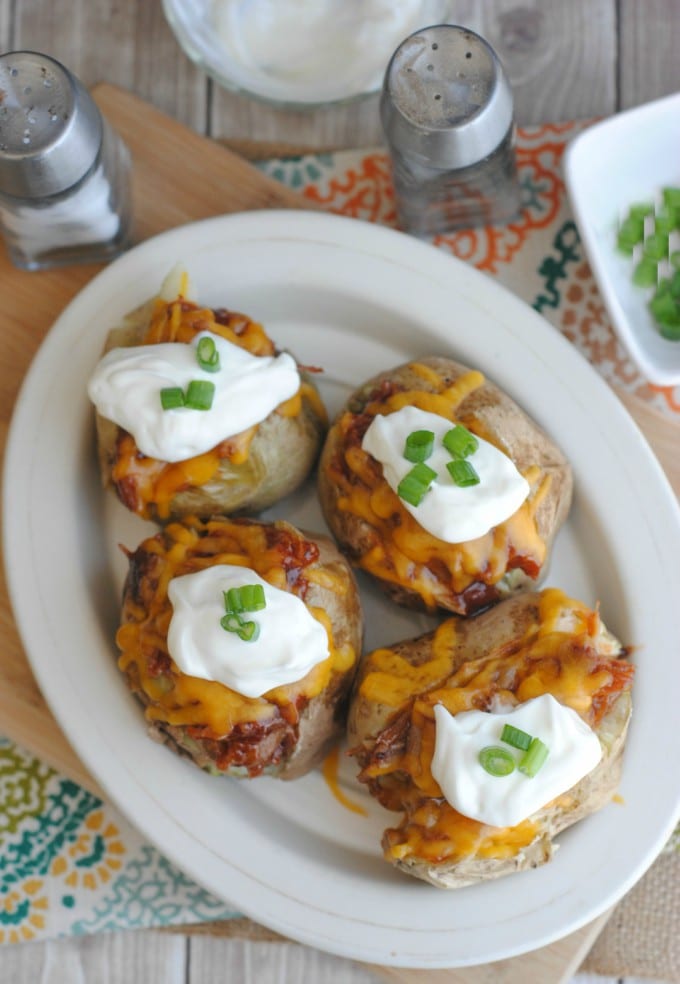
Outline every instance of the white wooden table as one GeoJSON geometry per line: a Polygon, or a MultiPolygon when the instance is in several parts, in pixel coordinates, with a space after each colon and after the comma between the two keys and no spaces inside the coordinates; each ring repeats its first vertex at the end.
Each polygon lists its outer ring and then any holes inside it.
{"type": "MultiPolygon", "coordinates": [[[[339,108],[300,114],[277,110],[221,90],[196,69],[181,52],[165,22],[159,0],[0,0],[0,51],[25,48],[47,52],[63,62],[88,86],[104,80],[127,88],[199,132],[217,138],[280,142],[323,148],[373,145],[382,142],[375,97],[339,108]]],[[[606,115],[680,89],[680,1],[666,0],[458,0],[457,21],[481,32],[497,50],[513,83],[518,123],[536,123],[606,115]]],[[[298,982],[317,984],[369,984],[383,978],[353,964],[294,944],[217,939],[201,936],[141,931],[3,948],[0,952],[0,984],[190,984],[298,982]]],[[[581,984],[605,979],[580,977],[581,984]]]]}

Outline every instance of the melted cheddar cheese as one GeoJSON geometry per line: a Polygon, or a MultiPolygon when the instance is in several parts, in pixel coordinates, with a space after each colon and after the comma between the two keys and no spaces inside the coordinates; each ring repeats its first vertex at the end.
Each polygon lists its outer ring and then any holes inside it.
{"type": "MultiPolygon", "coordinates": [[[[139,450],[132,436],[119,427],[111,478],[120,498],[127,507],[145,518],[150,518],[153,507],[158,518],[165,519],[170,515],[171,501],[177,493],[188,488],[199,488],[211,481],[217,473],[222,460],[226,459],[234,466],[244,465],[248,460],[250,446],[258,426],[254,426],[241,433],[229,437],[210,451],[181,462],[169,463],[145,456],[139,450]]],[[[257,356],[272,356],[276,354],[275,346],[260,324],[239,313],[218,309],[202,308],[180,297],[169,303],[157,297],[153,305],[148,329],[140,344],[156,344],[168,342],[190,343],[195,336],[209,330],[257,356]]],[[[289,418],[298,417],[305,401],[319,420],[326,421],[325,409],[314,387],[303,381],[295,395],[277,407],[274,412],[289,418]]]]}
{"type": "MultiPolygon", "coordinates": [[[[116,636],[121,653],[118,664],[144,703],[147,720],[185,729],[190,738],[218,742],[229,738],[236,728],[251,733],[279,718],[295,726],[305,705],[327,687],[334,673],[343,673],[354,665],[358,655],[350,644],[337,642],[327,611],[308,605],[313,616],[326,628],[330,657],[315,666],[302,680],[273,689],[259,698],[247,698],[219,683],[192,677],[181,672],[168,654],[167,633],[173,609],[167,595],[170,579],[218,564],[234,564],[249,567],[274,586],[294,593],[304,600],[311,583],[318,578],[318,548],[286,524],[261,524],[247,521],[213,520],[205,522],[190,517],[182,523],[170,523],[162,532],[144,542],[132,556],[123,609],[123,620],[116,636]]],[[[323,570],[323,586],[343,598],[352,589],[349,574],[336,567],[323,570]]]]}
{"type": "Polygon", "coordinates": [[[461,630],[456,631],[456,619],[447,620],[434,634],[431,657],[419,667],[410,666],[404,658],[389,649],[378,650],[367,657],[367,668],[359,690],[360,697],[398,708],[365,757],[361,778],[387,807],[406,812],[400,827],[386,831],[383,845],[388,859],[416,858],[435,864],[469,857],[502,858],[513,856],[532,842],[538,831],[530,819],[512,828],[492,828],[458,813],[445,799],[431,771],[436,736],[434,706],[441,703],[452,715],[473,709],[487,710],[497,702],[512,706],[547,693],[574,710],[595,729],[620,694],[632,686],[633,667],[626,661],[609,656],[610,643],[602,637],[599,614],[555,589],[547,589],[536,596],[537,602],[524,623],[500,645],[475,659],[463,661],[464,654],[457,649],[461,630]]]}
{"type": "Polygon", "coordinates": [[[494,586],[511,570],[518,567],[531,577],[536,579],[545,560],[546,546],[538,531],[536,514],[549,489],[551,478],[534,465],[522,473],[531,487],[530,496],[513,515],[481,537],[467,542],[453,544],[440,540],[421,527],[383,477],[381,468],[361,446],[362,436],[375,414],[389,414],[407,406],[414,406],[465,426],[503,451],[496,435],[489,432],[474,414],[457,414],[465,398],[485,384],[481,372],[469,371],[448,385],[430,365],[416,362],[407,367],[422,384],[405,390],[376,392],[359,414],[347,410],[337,421],[339,452],[329,464],[329,477],[337,491],[336,508],[359,519],[370,527],[370,534],[362,537],[363,546],[357,564],[382,580],[417,593],[429,610],[441,607],[464,614],[486,606],[499,596],[494,586]]]}

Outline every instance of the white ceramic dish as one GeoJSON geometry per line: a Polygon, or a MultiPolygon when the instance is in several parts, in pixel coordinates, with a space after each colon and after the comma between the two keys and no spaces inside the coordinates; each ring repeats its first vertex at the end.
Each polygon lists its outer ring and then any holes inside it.
{"type": "Polygon", "coordinates": [[[361,98],[379,91],[387,64],[394,50],[413,31],[432,24],[448,22],[454,6],[447,0],[329,0],[162,0],[166,18],[184,52],[222,87],[289,108],[306,109],[361,98]]]}
{"type": "Polygon", "coordinates": [[[587,129],[568,146],[565,157],[565,177],[576,220],[592,270],[615,329],[621,341],[646,378],[656,385],[671,386],[680,383],[680,343],[662,338],[648,308],[649,292],[632,284],[633,262],[616,250],[616,235],[619,222],[633,203],[652,200],[663,186],[680,187],[680,161],[678,132],[680,124],[680,97],[679,93],[616,115],[587,129]]]}
{"type": "MultiPolygon", "coordinates": [[[[26,379],[11,427],[5,467],[5,536],[8,578],[17,621],[38,682],[73,746],[107,793],[148,838],[203,886],[284,935],[339,954],[376,963],[422,967],[459,966],[496,960],[541,946],[574,930],[614,904],[644,872],[663,845],[679,814],[680,732],[676,724],[680,621],[680,521],[677,503],[654,457],[630,419],[595,372],[537,313],[483,275],[428,245],[392,231],[353,220],[307,213],[259,212],[210,220],[171,231],[132,250],[95,278],[65,310],[48,335],[26,379]],[[290,785],[267,779],[239,783],[206,775],[146,738],[142,713],[116,669],[114,639],[125,560],[116,544],[135,546],[150,529],[100,490],[85,383],[108,329],[128,310],[147,298],[177,261],[185,265],[202,303],[235,307],[265,322],[273,337],[308,363],[326,367],[320,387],[333,414],[350,388],[378,370],[419,355],[449,353],[483,369],[518,400],[560,443],[576,468],[576,504],[557,544],[548,581],[593,604],[598,599],[613,632],[638,647],[634,713],[620,792],[622,798],[560,837],[561,849],[551,865],[449,894],[402,876],[381,859],[379,833],[393,818],[363,795],[348,761],[341,776],[346,791],[369,809],[368,819],[348,811],[334,799],[319,772],[290,785]]],[[[370,647],[419,633],[429,620],[391,605],[362,579],[370,647]]],[[[271,512],[310,528],[323,528],[312,484],[271,512]]]]}

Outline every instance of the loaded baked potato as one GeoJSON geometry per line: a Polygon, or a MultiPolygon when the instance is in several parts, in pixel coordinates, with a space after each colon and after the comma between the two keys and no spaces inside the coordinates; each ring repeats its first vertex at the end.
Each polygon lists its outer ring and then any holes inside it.
{"type": "MultiPolygon", "coordinates": [[[[376,577],[397,603],[434,609],[439,607],[463,615],[472,614],[516,592],[537,586],[543,574],[555,535],[567,516],[573,494],[570,464],[552,441],[505,393],[478,373],[448,358],[424,358],[378,374],[353,393],[329,431],[320,461],[319,494],[326,520],[340,546],[352,563],[376,577]],[[427,428],[460,431],[492,459],[489,483],[477,476],[476,488],[455,488],[443,465],[422,502],[409,504],[392,474],[400,463],[382,464],[366,444],[376,427],[386,428],[404,416],[427,428]],[[431,490],[448,494],[452,490],[459,499],[439,505],[431,490]],[[434,525],[428,530],[419,514],[427,507],[434,525]]],[[[436,454],[450,453],[441,444],[423,464],[427,467],[436,454]]],[[[476,461],[477,451],[462,450],[460,457],[476,461]]],[[[402,476],[419,458],[403,461],[402,476]]]]}
{"type": "MultiPolygon", "coordinates": [[[[188,301],[184,290],[167,300],[160,296],[134,310],[108,337],[103,358],[90,381],[89,394],[97,409],[96,420],[100,468],[104,486],[112,488],[126,508],[146,518],[162,521],[187,515],[229,514],[262,510],[298,487],[313,468],[326,426],[325,408],[307,374],[298,370],[288,353],[279,353],[261,325],[242,314],[221,308],[212,310],[188,301]],[[166,352],[168,342],[191,346],[222,345],[226,354],[217,369],[194,364],[188,375],[200,378],[202,386],[236,385],[234,392],[222,392],[222,415],[213,439],[205,439],[208,415],[204,411],[217,412],[218,407],[189,408],[189,403],[160,407],[161,391],[177,391],[171,381],[178,368],[161,364],[144,367],[148,392],[138,407],[132,402],[134,395],[128,377],[121,376],[128,363],[108,364],[107,359],[141,358],[141,352],[166,352]],[[286,396],[277,403],[276,390],[267,379],[254,380],[249,391],[242,390],[246,373],[240,363],[244,357],[261,369],[283,371],[282,360],[287,360],[286,396]],[[193,428],[191,439],[181,450],[164,451],[169,442],[150,431],[190,422],[193,428]],[[238,367],[230,370],[226,364],[235,350],[240,356],[238,367]],[[120,386],[112,391],[110,372],[119,370],[120,386]],[[263,403],[259,415],[254,405],[263,403]]],[[[180,385],[180,402],[186,398],[180,385]]]]}
{"type": "Polygon", "coordinates": [[[362,617],[359,597],[350,567],[328,538],[307,536],[286,522],[259,523],[252,520],[217,518],[208,521],[190,517],[169,524],[130,553],[117,643],[121,651],[119,664],[131,689],[143,704],[151,735],[213,773],[252,777],[265,773],[290,780],[312,769],[344,727],[347,699],[361,649],[362,617]],[[261,584],[264,607],[231,606],[227,602],[236,583],[238,593],[261,584]],[[259,629],[253,638],[242,635],[240,625],[259,629]]]}
{"type": "Polygon", "coordinates": [[[359,777],[385,807],[405,814],[399,825],[385,831],[382,843],[385,858],[398,868],[439,887],[454,888],[542,864],[552,858],[555,834],[609,802],[616,788],[631,707],[632,668],[621,645],[605,628],[598,614],[554,588],[513,597],[471,620],[449,618],[433,633],[371,653],[364,660],[356,682],[349,715],[349,743],[362,768],[359,777]],[[563,732],[548,739],[546,722],[521,733],[545,738],[547,758],[535,773],[521,774],[521,760],[530,742],[506,744],[504,725],[534,710],[544,713],[544,704],[554,708],[578,734],[572,750],[563,732]],[[481,765],[482,748],[490,747],[514,761],[507,775],[481,765]],[[474,818],[499,810],[518,814],[510,825],[474,818]],[[470,803],[467,816],[451,804],[470,803]],[[484,801],[485,796],[500,798],[498,803],[484,801]]]}

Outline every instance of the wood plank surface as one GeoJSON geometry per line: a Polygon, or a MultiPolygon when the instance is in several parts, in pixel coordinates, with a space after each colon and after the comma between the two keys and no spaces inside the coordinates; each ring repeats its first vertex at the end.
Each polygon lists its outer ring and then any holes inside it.
{"type": "Polygon", "coordinates": [[[621,0],[620,8],[619,79],[619,108],[623,109],[656,99],[680,89],[680,4],[675,0],[621,0]]]}

